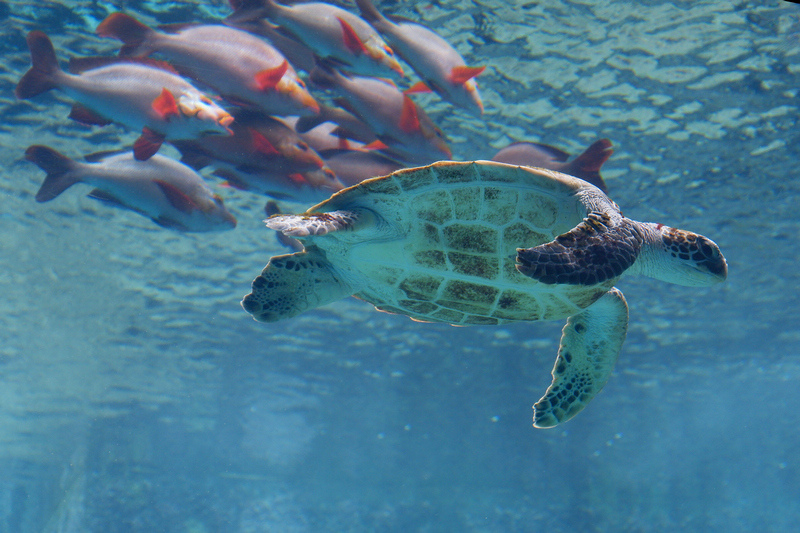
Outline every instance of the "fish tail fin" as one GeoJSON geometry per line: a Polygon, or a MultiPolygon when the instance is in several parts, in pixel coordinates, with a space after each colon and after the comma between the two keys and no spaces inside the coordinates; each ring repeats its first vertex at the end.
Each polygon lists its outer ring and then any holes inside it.
{"type": "Polygon", "coordinates": [[[32,145],[25,151],[25,158],[38,166],[47,173],[45,179],[35,197],[37,202],[46,202],[55,198],[68,188],[79,181],[72,172],[79,164],[48,146],[32,145]]]}
{"type": "Polygon", "coordinates": [[[123,42],[125,46],[121,50],[121,55],[148,55],[145,51],[141,50],[142,45],[153,32],[154,30],[129,15],[119,12],[115,12],[110,15],[99,24],[96,30],[97,35],[104,37],[115,38],[123,42]]]}
{"type": "Polygon", "coordinates": [[[61,72],[52,43],[45,33],[35,29],[29,33],[26,38],[31,56],[32,66],[20,80],[15,90],[16,98],[27,99],[57,87],[56,75],[61,72]]]}
{"type": "Polygon", "coordinates": [[[612,144],[609,139],[600,139],[587,148],[584,152],[573,160],[564,170],[567,173],[588,181],[605,192],[607,191],[606,185],[599,172],[601,167],[613,153],[612,144]]]}
{"type": "Polygon", "coordinates": [[[372,0],[356,0],[357,7],[360,11],[362,17],[369,22],[381,21],[386,19],[378,9],[377,9],[372,0]]]}

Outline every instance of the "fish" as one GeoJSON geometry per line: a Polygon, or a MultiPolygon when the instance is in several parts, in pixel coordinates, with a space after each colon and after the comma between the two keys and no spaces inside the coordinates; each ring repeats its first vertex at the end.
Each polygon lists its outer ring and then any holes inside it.
{"type": "Polygon", "coordinates": [[[265,19],[257,19],[255,20],[236,23],[229,22],[228,25],[255,35],[265,39],[273,46],[281,52],[295,69],[304,71],[309,74],[316,64],[316,57],[313,51],[301,42],[290,36],[286,35],[280,31],[280,27],[272,23],[265,19]]]}
{"type": "Polygon", "coordinates": [[[283,5],[271,0],[229,0],[234,12],[224,21],[229,24],[239,24],[243,22],[266,17],[278,25],[312,50],[317,56],[343,69],[353,73],[368,76],[404,76],[403,69],[395,57],[394,52],[370,25],[360,17],[341,8],[330,4],[319,2],[302,3],[291,5],[283,5]]]}
{"type": "Polygon", "coordinates": [[[388,43],[403,60],[409,64],[422,81],[411,86],[405,93],[427,92],[434,91],[445,100],[459,107],[479,115],[485,110],[474,78],[485,70],[485,66],[473,67],[467,66],[463,57],[452,45],[434,31],[418,23],[397,17],[385,17],[375,6],[372,0],[355,0],[363,17],[386,39],[388,43]]]}
{"type": "Polygon", "coordinates": [[[516,165],[544,168],[557,171],[577,177],[584,180],[601,189],[604,193],[608,192],[607,186],[599,172],[601,167],[613,153],[611,140],[603,138],[593,143],[580,155],[568,162],[569,154],[549,145],[527,142],[515,142],[497,152],[492,159],[494,161],[516,165]]]}
{"type": "Polygon", "coordinates": [[[45,145],[31,145],[25,152],[25,158],[48,173],[35,197],[36,202],[50,202],[76,183],[83,183],[94,187],[88,197],[119,207],[129,209],[149,218],[159,226],[183,232],[208,232],[229,230],[237,226],[236,218],[227,210],[221,197],[213,192],[206,184],[201,176],[188,167],[170,158],[157,154],[145,161],[136,160],[132,152],[102,153],[88,156],[89,162],[76,161],[45,145]]]}
{"type": "Polygon", "coordinates": [[[291,127],[281,120],[259,111],[241,109],[233,111],[235,119],[231,126],[234,135],[226,137],[210,136],[194,140],[172,142],[181,153],[183,162],[198,170],[215,162],[223,162],[231,166],[251,172],[263,172],[287,175],[315,170],[323,168],[324,162],[317,152],[306,143],[291,127]]]}
{"type": "Polygon", "coordinates": [[[374,151],[334,150],[330,150],[322,153],[327,166],[333,170],[341,182],[347,187],[353,186],[369,178],[387,175],[404,167],[404,165],[386,156],[374,151]]]}
{"type": "Polygon", "coordinates": [[[113,121],[142,133],[133,145],[135,159],[145,160],[155,154],[166,139],[187,139],[209,134],[229,135],[232,131],[228,127],[233,120],[232,116],[203,93],[178,75],[150,64],[119,62],[114,59],[87,60],[71,62],[79,74],[67,73],[60,68],[52,43],[45,33],[35,30],[26,35],[33,65],[20,80],[14,92],[19,99],[29,99],[56,87],[76,102],[69,117],[85,123],[104,125],[113,121]]]}
{"type": "Polygon", "coordinates": [[[234,168],[228,165],[220,164],[212,175],[224,180],[226,185],[241,190],[272,197],[272,198],[309,204],[314,204],[326,199],[344,187],[330,168],[326,167],[312,171],[289,174],[273,173],[255,168],[248,169],[243,167],[234,168]]]}
{"type": "MultiPolygon", "coordinates": [[[[328,150],[362,150],[367,143],[360,142],[347,136],[342,136],[341,131],[341,126],[333,122],[326,121],[311,128],[298,133],[301,137],[306,142],[319,153],[328,150]]],[[[377,140],[370,130],[370,134],[372,138],[370,142],[377,140]]],[[[299,130],[299,120],[295,126],[295,130],[299,130]]]]}
{"type": "Polygon", "coordinates": [[[337,124],[338,128],[334,133],[341,138],[353,140],[364,144],[368,144],[377,140],[377,138],[368,125],[348,111],[340,107],[321,104],[319,115],[312,117],[301,117],[295,122],[294,127],[296,131],[302,135],[316,128],[321,124],[327,122],[337,124]]]}
{"type": "Polygon", "coordinates": [[[347,76],[321,63],[310,75],[312,83],[319,87],[330,90],[340,96],[335,102],[352,113],[369,126],[378,139],[378,143],[371,143],[368,147],[387,151],[389,155],[408,163],[425,164],[443,159],[450,159],[452,154],[444,134],[433,122],[427,114],[389,80],[357,76],[347,76]]]}
{"type": "Polygon", "coordinates": [[[288,115],[316,115],[319,111],[319,106],[284,55],[274,47],[250,33],[223,25],[190,25],[168,26],[171,32],[156,31],[127,14],[117,12],[110,15],[97,26],[96,32],[99,36],[116,38],[124,43],[120,53],[126,56],[147,56],[156,53],[165,58],[182,74],[213,89],[229,101],[238,105],[255,106],[269,114],[288,115]]]}

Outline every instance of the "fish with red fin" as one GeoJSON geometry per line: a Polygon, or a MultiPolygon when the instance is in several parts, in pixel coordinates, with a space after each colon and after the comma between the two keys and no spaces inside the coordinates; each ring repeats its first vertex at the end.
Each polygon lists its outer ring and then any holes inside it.
{"type": "Polygon", "coordinates": [[[530,142],[516,142],[498,151],[492,159],[494,161],[516,165],[545,168],[574,176],[584,180],[594,185],[607,194],[607,187],[599,172],[601,167],[613,153],[611,140],[601,139],[589,146],[582,154],[570,161],[568,154],[552,146],[530,142]]]}
{"type": "Polygon", "coordinates": [[[89,68],[76,74],[68,73],[60,68],[51,42],[44,32],[33,30],[26,36],[32,59],[32,67],[20,80],[14,92],[19,99],[28,99],[48,90],[57,88],[76,102],[79,107],[70,115],[86,122],[99,124],[113,121],[143,133],[134,146],[135,157],[140,160],[151,158],[165,140],[195,138],[208,134],[230,135],[229,125],[234,120],[230,114],[180,76],[151,64],[103,59],[96,68],[89,68]]]}
{"type": "Polygon", "coordinates": [[[279,4],[273,0],[230,0],[234,13],[226,19],[226,23],[234,25],[247,21],[266,17],[280,26],[313,51],[317,56],[350,72],[363,75],[374,76],[403,75],[403,71],[392,50],[374,29],[366,21],[350,12],[334,5],[320,2],[301,3],[290,5],[279,4]]]}
{"type": "Polygon", "coordinates": [[[117,38],[125,44],[120,52],[125,55],[144,56],[157,53],[170,61],[179,72],[213,89],[220,94],[236,103],[256,106],[267,113],[285,115],[312,115],[318,113],[319,106],[282,53],[261,39],[244,31],[221,25],[183,25],[172,32],[158,31],[147,26],[130,16],[122,13],[113,13],[100,24],[96,31],[100,36],[117,38]]]}
{"type": "Polygon", "coordinates": [[[336,102],[369,126],[379,141],[367,146],[371,148],[388,150],[390,156],[412,164],[425,164],[444,159],[450,159],[452,154],[444,134],[433,122],[427,114],[389,80],[358,76],[347,76],[321,63],[311,74],[310,80],[318,87],[330,90],[341,97],[336,102]]]}
{"type": "Polygon", "coordinates": [[[33,145],[26,150],[25,158],[38,166],[47,173],[45,179],[35,197],[37,202],[49,202],[77,183],[82,183],[93,187],[90,197],[118,207],[122,207],[144,215],[163,227],[185,232],[205,232],[231,230],[236,226],[236,219],[226,208],[222,199],[207,186],[201,176],[188,167],[172,159],[157,154],[145,161],[136,160],[131,152],[101,154],[87,162],[73,160],[47,146],[33,145]]]}
{"type": "Polygon", "coordinates": [[[485,70],[485,66],[475,67],[467,66],[463,57],[452,45],[432,30],[418,23],[405,19],[386,17],[376,8],[372,0],[355,0],[363,17],[385,37],[389,44],[404,61],[409,64],[423,81],[412,86],[406,93],[433,91],[452,104],[478,114],[483,114],[483,104],[474,78],[485,70]]]}

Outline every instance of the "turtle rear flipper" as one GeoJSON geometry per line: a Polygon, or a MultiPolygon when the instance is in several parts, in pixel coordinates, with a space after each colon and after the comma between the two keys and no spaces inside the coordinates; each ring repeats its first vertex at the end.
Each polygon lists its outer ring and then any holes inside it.
{"type": "Polygon", "coordinates": [[[626,335],[628,320],[628,306],[621,291],[614,287],[592,305],[580,313],[569,318],[563,330],[558,356],[552,372],[553,380],[545,394],[534,406],[534,426],[541,428],[553,427],[573,417],[584,408],[607,383],[616,362],[626,335]]]}
{"type": "Polygon", "coordinates": [[[243,308],[257,320],[263,322],[273,322],[295,316],[307,310],[315,308],[352,295],[354,291],[336,275],[329,262],[319,253],[305,251],[291,254],[272,257],[260,275],[253,280],[251,293],[245,296],[241,304],[243,308]]]}

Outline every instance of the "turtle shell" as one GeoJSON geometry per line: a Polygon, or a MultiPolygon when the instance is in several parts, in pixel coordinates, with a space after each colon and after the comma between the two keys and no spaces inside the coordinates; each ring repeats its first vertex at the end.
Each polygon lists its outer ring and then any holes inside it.
{"type": "Polygon", "coordinates": [[[516,268],[516,250],[546,243],[577,226],[588,214],[583,199],[586,195],[602,198],[613,205],[598,189],[584,181],[558,172],[486,161],[448,162],[401,170],[384,177],[374,178],[334,194],[331,198],[312,208],[308,212],[328,212],[336,210],[367,209],[376,214],[374,227],[329,233],[324,239],[314,239],[313,244],[324,250],[329,261],[357,290],[355,296],[370,302],[380,310],[407,315],[416,320],[464,324],[496,324],[514,321],[548,320],[567,317],[588,306],[610,289],[616,279],[589,286],[543,284],[522,274],[516,268]],[[325,239],[347,240],[346,246],[327,246],[325,239]]]}

